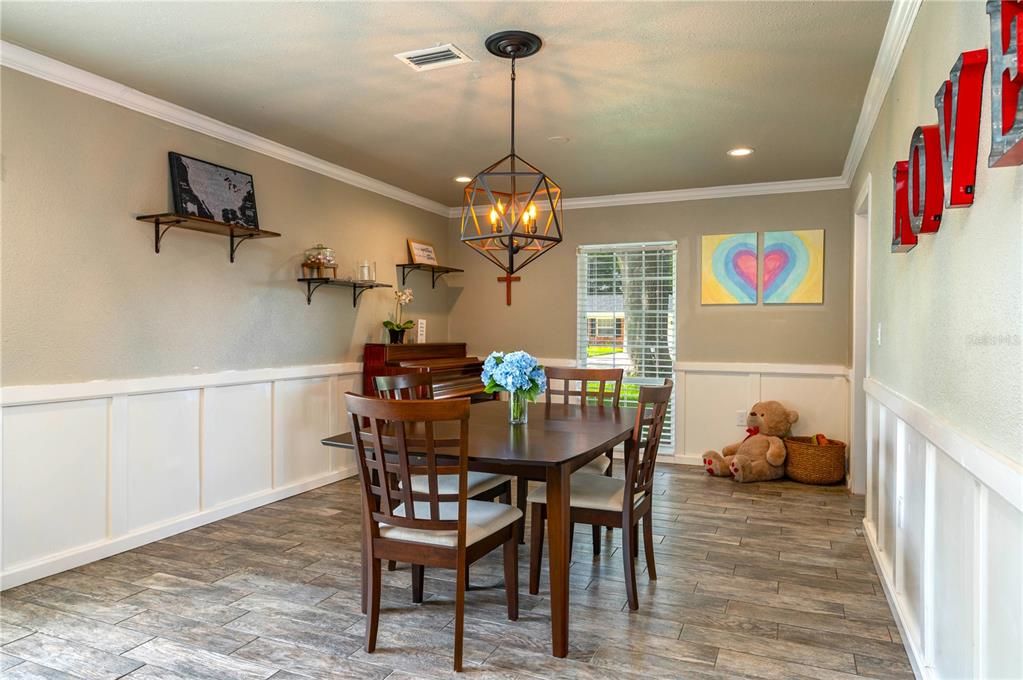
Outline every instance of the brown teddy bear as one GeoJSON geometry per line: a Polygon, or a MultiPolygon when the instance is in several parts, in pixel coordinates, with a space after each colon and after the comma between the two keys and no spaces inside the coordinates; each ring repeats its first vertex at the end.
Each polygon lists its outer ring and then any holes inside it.
{"type": "Polygon", "coordinates": [[[792,424],[798,421],[798,412],[787,409],[778,401],[763,401],[753,405],[747,417],[748,435],[742,442],[725,446],[721,453],[709,451],[704,454],[704,461],[708,474],[716,476],[732,476],[737,482],[753,482],[777,479],[783,476],[786,450],[781,438],[789,433],[792,424]]]}

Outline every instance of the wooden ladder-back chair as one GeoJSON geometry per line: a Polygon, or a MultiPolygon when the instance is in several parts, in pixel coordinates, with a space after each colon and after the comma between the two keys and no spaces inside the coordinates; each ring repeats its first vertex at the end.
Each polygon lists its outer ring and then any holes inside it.
{"type": "Polygon", "coordinates": [[[434,399],[432,374],[425,372],[409,372],[395,375],[376,376],[374,380],[376,389],[379,397],[384,399],[399,400],[415,399],[424,400],[434,399]]]}
{"type": "MultiPolygon", "coordinates": [[[[434,399],[432,374],[425,372],[410,372],[402,374],[375,377],[375,386],[380,397],[385,399],[396,400],[418,399],[425,400],[434,399]]],[[[502,474],[469,471],[468,476],[468,497],[477,500],[496,500],[508,504],[512,503],[511,488],[512,477],[502,474]]],[[[444,475],[439,479],[440,493],[457,493],[457,475],[448,476],[444,475]]],[[[425,492],[426,478],[417,476],[412,478],[413,490],[425,492]]],[[[395,561],[388,561],[387,567],[388,571],[394,571],[396,567],[395,561]]],[[[520,525],[520,539],[524,529],[520,525]]],[[[519,509],[524,513],[524,506],[519,509]]]]}
{"type": "Polygon", "coordinates": [[[414,564],[414,601],[423,601],[423,565],[456,570],[454,653],[454,671],[462,670],[465,584],[468,566],[500,546],[504,546],[504,572],[509,620],[518,620],[517,524],[521,514],[514,506],[467,498],[469,399],[433,400],[384,400],[347,393],[346,398],[356,450],[364,509],[363,542],[365,570],[364,594],[367,601],[366,652],[374,652],[380,614],[381,560],[389,559],[414,564]],[[439,478],[443,475],[457,476],[457,493],[441,493],[439,478]],[[417,491],[411,480],[417,475],[426,477],[427,492],[417,491]]]}
{"type": "MultiPolygon", "coordinates": [[[[544,369],[548,379],[548,387],[545,393],[546,405],[553,404],[553,397],[561,397],[561,403],[576,403],[584,407],[599,405],[619,406],[624,374],[623,369],[550,367],[544,369]],[[589,389],[591,384],[597,387],[596,392],[589,389]],[[578,383],[578,388],[573,387],[573,383],[578,383]]],[[[611,477],[613,473],[613,451],[609,450],[602,456],[596,458],[575,472],[575,474],[596,474],[611,477]]],[[[518,507],[526,513],[527,480],[519,478],[517,489],[518,507]]],[[[593,550],[595,555],[599,555],[601,546],[600,529],[597,525],[592,530],[593,550]]],[[[524,525],[521,534],[524,538],[524,525]]]]}
{"type": "MultiPolygon", "coordinates": [[[[641,387],[632,435],[627,444],[625,480],[593,475],[571,475],[571,490],[570,546],[575,523],[622,528],[624,565],[629,608],[633,610],[639,609],[634,559],[638,556],[639,523],[642,519],[646,561],[650,580],[656,580],[653,548],[652,507],[654,467],[673,386],[672,380],[666,380],[663,386],[641,387]]],[[[528,501],[532,503],[529,593],[538,594],[546,509],[546,489],[543,485],[529,494],[528,501]]]]}

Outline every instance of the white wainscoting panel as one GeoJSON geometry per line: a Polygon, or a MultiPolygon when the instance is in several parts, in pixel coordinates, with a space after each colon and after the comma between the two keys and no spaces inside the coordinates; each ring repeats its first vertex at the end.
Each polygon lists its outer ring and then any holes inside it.
{"type": "Polygon", "coordinates": [[[29,405],[3,409],[3,567],[41,559],[48,555],[103,540],[107,534],[108,509],[107,480],[109,403],[105,400],[88,400],[68,403],[29,405]]]}
{"type": "Polygon", "coordinates": [[[329,472],[331,459],[319,440],[331,434],[330,394],[330,380],[325,378],[278,381],[274,387],[274,484],[284,485],[323,475],[329,472]]]}
{"type": "Polygon", "coordinates": [[[741,439],[745,436],[744,427],[736,426],[736,411],[747,412],[750,406],[758,400],[751,385],[755,379],[748,374],[732,373],[708,373],[686,372],[684,381],[676,381],[684,387],[684,417],[680,419],[682,428],[681,449],[684,456],[697,458],[709,450],[720,450],[725,445],[741,439]]]}
{"type": "Polygon", "coordinates": [[[864,532],[917,675],[923,678],[1023,678],[1023,584],[1023,464],[972,441],[922,407],[869,378],[863,383],[867,396],[867,436],[868,493],[864,532]]]}
{"type": "Polygon", "coordinates": [[[760,382],[760,395],[763,400],[777,400],[799,412],[799,420],[793,425],[792,434],[802,436],[809,436],[819,433],[848,443],[848,421],[849,381],[846,375],[806,375],[762,374],[760,382]]]}
{"type": "Polygon", "coordinates": [[[987,529],[983,559],[989,568],[986,580],[985,599],[980,607],[982,629],[986,634],[981,641],[979,677],[996,678],[1023,678],[1023,577],[1023,528],[1020,511],[996,494],[987,493],[987,529]]]}
{"type": "Polygon", "coordinates": [[[126,526],[129,531],[200,511],[199,390],[184,390],[127,397],[127,451],[131,453],[126,458],[126,526]]]}
{"type": "Polygon", "coordinates": [[[912,428],[905,426],[904,456],[900,459],[901,463],[900,475],[904,475],[906,479],[903,489],[901,529],[898,534],[900,582],[900,592],[905,597],[910,620],[906,622],[918,637],[922,629],[925,597],[924,586],[924,532],[917,533],[905,531],[905,527],[924,527],[926,497],[924,472],[926,468],[926,440],[912,428]]]}
{"type": "Polygon", "coordinates": [[[355,473],[352,455],[321,446],[321,438],[348,430],[343,413],[343,392],[358,387],[361,368],[359,364],[329,364],[186,376],[173,376],[59,385],[16,386],[2,389],[3,452],[2,457],[3,528],[0,587],[9,588],[341,479],[355,473]]]}
{"type": "Polygon", "coordinates": [[[746,436],[745,425],[737,425],[737,411],[746,412],[756,401],[776,400],[800,412],[800,419],[793,429],[796,435],[821,433],[848,442],[850,387],[847,368],[841,366],[679,362],[676,366],[676,384],[679,390],[676,442],[682,442],[676,451],[675,462],[701,464],[703,453],[708,450],[720,450],[724,445],[740,441],[746,436]]]}
{"type": "Polygon", "coordinates": [[[203,409],[202,507],[214,507],[272,487],[272,418],[271,403],[272,382],[209,388],[205,390],[203,409]]]}
{"type": "MultiPolygon", "coordinates": [[[[358,394],[362,392],[361,374],[337,375],[334,380],[333,399],[334,405],[331,409],[331,413],[336,419],[331,423],[330,430],[332,434],[348,433],[351,429],[350,419],[346,410],[345,393],[350,392],[358,394]]],[[[335,448],[330,448],[332,470],[339,470],[356,470],[356,460],[354,451],[335,448]]]]}
{"type": "MultiPolygon", "coordinates": [[[[973,611],[974,603],[974,578],[980,577],[973,569],[975,541],[974,531],[976,482],[968,475],[962,474],[962,468],[954,461],[943,454],[936,457],[934,494],[937,500],[935,522],[939,529],[935,549],[934,589],[939,598],[934,611],[934,639],[939,642],[934,649],[933,664],[938,678],[974,678],[974,656],[972,648],[976,633],[973,611]]],[[[907,533],[916,529],[908,526],[902,530],[907,533]]]]}

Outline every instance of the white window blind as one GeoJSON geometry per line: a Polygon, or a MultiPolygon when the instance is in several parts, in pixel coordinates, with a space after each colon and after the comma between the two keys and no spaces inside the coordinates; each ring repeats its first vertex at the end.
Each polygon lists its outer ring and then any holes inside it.
{"type": "MultiPolygon", "coordinates": [[[[622,391],[622,405],[635,405],[640,385],[661,385],[664,379],[673,377],[676,352],[676,242],[643,243],[582,246],[578,248],[577,317],[577,361],[580,366],[596,368],[624,368],[625,382],[622,391]]],[[[662,436],[662,445],[667,453],[673,448],[674,420],[674,392],[662,436]]]]}

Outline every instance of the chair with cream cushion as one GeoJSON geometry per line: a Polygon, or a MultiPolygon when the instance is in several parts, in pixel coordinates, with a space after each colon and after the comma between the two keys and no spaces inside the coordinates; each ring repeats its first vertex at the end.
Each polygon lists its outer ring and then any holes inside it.
{"type": "MultiPolygon", "coordinates": [[[[584,407],[607,405],[618,408],[624,375],[623,369],[599,369],[560,367],[549,367],[545,369],[548,380],[548,385],[545,396],[547,406],[553,403],[556,396],[561,403],[577,404],[584,407]]],[[[613,451],[608,451],[577,470],[573,474],[591,474],[611,477],[613,472],[613,451]]],[[[517,487],[518,506],[525,514],[527,481],[520,476],[517,487]]],[[[600,529],[597,525],[592,529],[593,550],[595,555],[599,555],[601,546],[600,529]]],[[[524,537],[524,523],[521,535],[524,537]]]]}
{"type": "Polygon", "coordinates": [[[513,505],[468,499],[468,445],[469,399],[431,400],[386,400],[347,393],[346,398],[356,451],[363,503],[363,592],[367,615],[365,651],[374,652],[379,622],[381,587],[381,559],[413,563],[413,600],[423,602],[423,566],[456,570],[454,646],[454,671],[462,671],[465,590],[468,566],[500,546],[504,547],[504,572],[508,619],[518,619],[517,525],[522,513],[513,505]],[[455,477],[454,494],[440,493],[439,477],[455,477]],[[426,478],[426,491],[419,491],[413,477],[426,478]]]}
{"type": "MultiPolygon", "coordinates": [[[[570,547],[575,523],[623,528],[623,555],[629,608],[633,610],[639,609],[634,560],[638,554],[638,527],[642,519],[646,562],[650,580],[656,579],[653,550],[653,537],[651,519],[654,466],[673,385],[672,380],[665,380],[663,387],[641,387],[632,435],[626,446],[626,469],[625,480],[589,474],[573,474],[570,479],[570,547]]],[[[546,485],[531,491],[527,500],[532,503],[529,593],[538,594],[546,511],[546,485]]]]}
{"type": "MultiPolygon", "coordinates": [[[[395,400],[422,399],[434,399],[432,375],[425,372],[411,372],[402,374],[375,377],[375,387],[380,398],[395,400]]],[[[493,473],[468,472],[468,498],[482,501],[497,500],[507,504],[511,504],[511,487],[512,477],[493,473]]],[[[458,475],[442,475],[437,478],[440,494],[457,494],[458,475]]],[[[411,485],[414,491],[424,493],[428,492],[428,477],[418,475],[412,477],[411,485]]],[[[387,565],[388,571],[394,571],[397,565],[390,560],[387,565]]]]}

